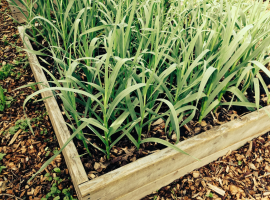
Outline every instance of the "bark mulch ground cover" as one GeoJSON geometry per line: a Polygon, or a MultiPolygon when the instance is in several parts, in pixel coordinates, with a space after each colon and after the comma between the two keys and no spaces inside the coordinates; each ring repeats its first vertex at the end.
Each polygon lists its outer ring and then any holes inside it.
{"type": "Polygon", "coordinates": [[[229,151],[226,155],[211,163],[175,181],[168,186],[164,187],[155,193],[142,199],[144,200],[153,199],[157,200],[172,199],[181,199],[185,200],[190,199],[261,199],[265,200],[269,199],[270,193],[270,152],[269,154],[270,146],[270,134],[268,133],[251,141],[236,151],[229,151]]]}
{"type": "MultiPolygon", "coordinates": [[[[9,16],[10,12],[6,1],[0,1],[0,84],[4,90],[9,103],[3,112],[0,112],[0,199],[34,199],[36,200],[48,197],[48,199],[71,199],[76,197],[70,177],[62,155],[60,155],[38,176],[31,182],[27,183],[28,180],[59,147],[43,102],[35,102],[34,98],[26,107],[26,113],[29,119],[33,133],[28,127],[22,106],[25,98],[36,90],[36,87],[30,87],[17,90],[13,90],[19,87],[35,81],[32,73],[27,61],[26,54],[21,50],[22,44],[18,35],[17,26],[9,16]]],[[[175,181],[171,184],[142,199],[144,200],[153,199],[157,200],[174,199],[260,199],[266,200],[270,194],[270,156],[269,152],[270,148],[270,136],[268,133],[252,141],[236,151],[229,152],[221,158],[175,181]]],[[[102,160],[91,160],[85,163],[86,169],[90,163],[97,171],[104,165],[102,160]]],[[[122,157],[126,157],[131,150],[123,148],[118,150],[124,153],[122,157]]],[[[95,173],[89,172],[89,179],[94,178],[95,173]]]]}
{"type": "Polygon", "coordinates": [[[18,24],[13,23],[13,19],[9,17],[10,13],[7,2],[3,0],[0,4],[0,75],[4,77],[0,80],[0,84],[4,90],[4,94],[10,103],[10,108],[7,104],[4,111],[0,113],[0,159],[3,158],[0,162],[0,168],[3,168],[0,174],[0,199],[14,199],[16,196],[19,199],[33,199],[37,200],[50,195],[50,199],[71,199],[76,197],[70,178],[64,159],[60,155],[36,178],[31,182],[27,183],[28,180],[59,147],[43,102],[33,103],[34,99],[26,107],[26,113],[30,121],[33,133],[29,130],[23,109],[23,103],[26,97],[35,91],[36,87],[31,87],[15,90],[17,88],[35,81],[26,57],[26,53],[21,51],[22,41],[20,40],[17,28],[18,24]]]}

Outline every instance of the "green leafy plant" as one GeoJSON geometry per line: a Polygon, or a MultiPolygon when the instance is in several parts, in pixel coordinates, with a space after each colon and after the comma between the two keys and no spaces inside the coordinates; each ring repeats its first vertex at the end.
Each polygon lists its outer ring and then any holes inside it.
{"type": "Polygon", "coordinates": [[[9,41],[7,40],[7,36],[4,35],[2,39],[2,43],[3,42],[5,46],[9,44],[9,41]]]}
{"type": "MultiPolygon", "coordinates": [[[[68,200],[77,200],[72,197],[71,189],[70,188],[66,188],[61,190],[56,187],[64,180],[57,176],[53,178],[50,175],[50,173],[46,173],[45,176],[46,178],[47,176],[47,181],[52,182],[50,181],[54,180],[54,182],[51,187],[50,190],[50,192],[46,194],[46,197],[43,197],[42,200],[46,200],[50,198],[53,198],[53,200],[61,200],[59,199],[68,200]]],[[[59,168],[54,168],[54,170],[52,170],[58,174],[56,175],[59,175],[61,171],[59,168]]]]}
{"type": "Polygon", "coordinates": [[[206,197],[213,198],[213,194],[211,192],[207,195],[206,196],[206,197]]]}
{"type": "Polygon", "coordinates": [[[56,173],[60,173],[62,171],[58,168],[54,168],[54,170],[56,173]]]}
{"type": "MultiPolygon", "coordinates": [[[[13,62],[13,64],[7,63],[4,65],[1,64],[3,63],[0,63],[1,67],[0,68],[0,80],[3,80],[10,76],[15,76],[16,79],[18,79],[23,75],[20,71],[16,71],[16,74],[14,68],[14,67],[20,65],[18,64],[22,64],[24,69],[28,66],[29,63],[26,58],[23,59],[19,57],[20,58],[16,58],[13,62]]],[[[17,49],[17,52],[20,52],[21,50],[22,49],[17,49]]],[[[16,45],[12,44],[12,46],[16,47],[16,45]]]]}
{"type": "Polygon", "coordinates": [[[26,131],[28,126],[27,119],[20,119],[15,122],[15,126],[14,126],[9,129],[9,133],[11,134],[15,134],[20,128],[22,131],[26,131]]]}
{"type": "Polygon", "coordinates": [[[14,66],[8,63],[7,64],[1,67],[0,70],[0,80],[3,80],[8,77],[13,73],[12,71],[13,67],[14,66]]]}
{"type": "MultiPolygon", "coordinates": [[[[0,175],[2,171],[2,170],[6,168],[6,167],[1,165],[1,162],[0,164],[0,175]]],[[[0,162],[6,154],[4,154],[0,153],[0,162]]]]}
{"type": "Polygon", "coordinates": [[[6,97],[4,93],[5,92],[7,91],[0,86],[0,110],[1,112],[4,111],[5,108],[9,108],[11,105],[12,101],[14,101],[13,97],[11,96],[6,97]]]}
{"type": "MultiPolygon", "coordinates": [[[[270,104],[270,95],[262,74],[270,77],[270,72],[264,66],[270,61],[268,54],[270,42],[270,12],[267,11],[268,1],[237,1],[233,0],[223,1],[204,0],[200,1],[159,1],[129,0],[87,1],[79,0],[47,1],[25,2],[20,0],[28,14],[23,13],[27,19],[27,24],[24,35],[41,49],[36,51],[29,48],[25,50],[40,56],[45,56],[53,60],[52,70],[41,66],[51,79],[51,83],[54,87],[44,89],[36,92],[26,98],[24,105],[33,97],[43,92],[51,90],[62,102],[62,109],[69,121],[68,125],[73,133],[57,154],[75,137],[81,141],[90,157],[94,148],[102,152],[110,159],[110,149],[126,136],[139,150],[143,143],[153,142],[162,144],[183,153],[181,149],[167,141],[175,135],[175,144],[179,143],[181,134],[179,129],[195,118],[200,122],[212,111],[221,106],[228,108],[232,106],[243,106],[252,111],[260,108],[260,93],[264,91],[270,104]],[[152,122],[162,118],[165,122],[166,140],[149,136],[152,122]],[[103,143],[99,147],[86,138],[92,133],[103,143]],[[249,102],[247,95],[248,91],[250,96],[255,96],[255,102],[249,102]],[[226,100],[225,96],[231,96],[230,100],[226,100]],[[54,76],[57,72],[59,79],[54,76]]],[[[55,155],[42,166],[41,171],[54,159],[55,155]]],[[[51,65],[46,59],[40,58],[46,65],[51,65]]]]}
{"type": "Polygon", "coordinates": [[[0,111],[3,111],[5,107],[6,103],[6,97],[5,97],[3,88],[0,86],[0,111]]]}
{"type": "Polygon", "coordinates": [[[45,127],[44,129],[39,132],[41,133],[39,134],[44,135],[42,134],[47,135],[48,131],[45,127]]]}
{"type": "MultiPolygon", "coordinates": [[[[28,119],[29,118],[24,119],[20,119],[15,122],[15,125],[8,130],[10,134],[14,134],[19,130],[21,129],[23,131],[28,131],[28,127],[29,128],[31,129],[32,128],[28,126],[34,123],[35,126],[39,126],[38,125],[37,123],[45,119],[43,118],[48,114],[46,113],[42,113],[44,114],[38,113],[39,114],[36,118],[28,119]]],[[[45,134],[45,136],[48,132],[49,131],[45,128],[43,128],[40,132],[40,134],[45,134]]]]}

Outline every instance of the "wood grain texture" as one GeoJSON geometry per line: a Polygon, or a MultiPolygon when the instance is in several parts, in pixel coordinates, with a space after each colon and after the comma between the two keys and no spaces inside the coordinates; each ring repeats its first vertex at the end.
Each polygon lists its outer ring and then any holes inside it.
{"type": "Polygon", "coordinates": [[[9,7],[11,11],[11,14],[14,19],[18,21],[17,22],[21,24],[22,23],[26,22],[26,19],[25,14],[27,17],[27,13],[24,6],[20,1],[16,0],[14,0],[18,6],[15,5],[9,1],[8,0],[9,7]],[[19,10],[21,9],[23,12],[23,13],[19,10]]]}
{"type": "Polygon", "coordinates": [[[202,167],[212,161],[225,154],[230,150],[234,150],[240,147],[253,138],[265,133],[270,130],[270,119],[264,109],[270,112],[270,106],[269,106],[249,114],[240,119],[233,121],[227,123],[179,143],[177,146],[202,161],[198,161],[190,157],[169,148],[165,149],[136,161],[83,184],[79,185],[83,200],[109,200],[113,199],[126,200],[126,199],[133,200],[139,199],[168,184],[196,168],[202,167]]]}
{"type": "Polygon", "coordinates": [[[257,137],[265,133],[266,132],[261,132],[251,137],[247,138],[228,147],[222,150],[209,155],[199,161],[197,161],[193,163],[179,169],[171,173],[145,185],[133,191],[118,198],[116,199],[119,200],[137,200],[169,184],[175,180],[191,172],[195,169],[199,168],[212,162],[224,155],[229,151],[231,150],[235,150],[244,145],[249,141],[256,137],[257,137]]]}
{"type": "Polygon", "coordinates": [[[18,13],[12,13],[12,16],[17,22],[21,24],[26,22],[26,18],[24,14],[20,12],[18,13]]]}
{"type": "Polygon", "coordinates": [[[20,9],[23,11],[26,11],[24,6],[19,0],[15,0],[13,1],[17,4],[13,4],[13,2],[9,1],[8,2],[10,8],[12,13],[17,13],[21,12],[20,9]]]}
{"type": "MultiPolygon", "coordinates": [[[[51,91],[48,91],[41,93],[42,98],[52,97],[44,100],[45,104],[47,110],[52,124],[60,146],[61,148],[66,141],[67,141],[70,136],[70,134],[61,112],[57,103],[51,91]]],[[[78,188],[78,185],[87,181],[88,181],[88,178],[81,161],[75,146],[72,140],[66,147],[63,151],[63,154],[71,176],[73,183],[78,195],[79,199],[81,194],[78,188]]],[[[38,84],[39,89],[42,89],[49,85],[43,71],[39,66],[40,66],[39,62],[36,56],[32,54],[27,52],[28,57],[31,68],[35,78],[36,82],[40,82],[43,84],[38,84]]],[[[18,28],[20,35],[24,42],[25,47],[32,49],[31,44],[27,38],[23,36],[24,32],[24,27],[20,26],[18,28]]]]}

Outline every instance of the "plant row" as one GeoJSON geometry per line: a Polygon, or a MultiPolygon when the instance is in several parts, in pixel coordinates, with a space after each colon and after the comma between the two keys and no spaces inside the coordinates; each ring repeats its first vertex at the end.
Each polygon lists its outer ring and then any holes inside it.
{"type": "Polygon", "coordinates": [[[270,40],[270,13],[267,9],[268,2],[259,1],[209,0],[194,1],[141,0],[108,0],[104,1],[96,0],[64,0],[54,1],[50,0],[30,2],[26,3],[21,0],[25,7],[20,10],[27,11],[27,22],[25,34],[39,50],[25,49],[29,52],[38,55],[44,64],[42,68],[51,78],[51,87],[36,92],[27,98],[24,104],[35,95],[48,90],[54,91],[55,95],[61,99],[65,115],[70,120],[68,124],[73,133],[68,142],[75,137],[82,141],[87,152],[91,155],[92,149],[97,148],[110,158],[110,149],[125,136],[138,148],[145,142],[155,142],[163,144],[182,152],[179,148],[160,138],[146,138],[141,135],[150,130],[152,122],[160,118],[166,121],[166,132],[169,139],[172,133],[176,134],[176,144],[180,139],[180,128],[189,122],[199,113],[198,121],[200,122],[212,111],[221,106],[243,106],[252,111],[258,109],[261,93],[265,94],[270,97],[265,79],[270,73],[265,66],[270,60],[268,55],[270,40]],[[101,140],[104,145],[99,147],[86,138],[93,134],[101,140]],[[250,102],[247,96],[247,91],[255,97],[255,102],[250,102]],[[230,101],[225,101],[224,97],[228,94],[232,97],[230,101]],[[44,66],[51,66],[50,70],[44,66]],[[54,62],[49,62],[49,58],[54,62]]]}

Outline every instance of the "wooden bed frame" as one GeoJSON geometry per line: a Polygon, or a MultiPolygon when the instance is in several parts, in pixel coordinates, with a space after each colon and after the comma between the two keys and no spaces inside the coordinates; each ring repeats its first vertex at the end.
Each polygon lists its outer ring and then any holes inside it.
{"type": "MultiPolygon", "coordinates": [[[[121,200],[137,200],[168,184],[190,172],[211,162],[224,155],[230,150],[235,150],[242,146],[248,141],[265,133],[270,131],[270,118],[266,112],[270,112],[270,105],[264,108],[246,115],[240,119],[229,122],[181,142],[176,145],[191,155],[202,160],[198,161],[189,156],[180,153],[170,148],[165,149],[140,159],[92,180],[89,180],[80,159],[74,143],[70,142],[63,152],[75,189],[80,200],[110,200],[114,199],[121,200]]],[[[56,135],[58,139],[61,148],[70,136],[70,134],[55,98],[52,97],[45,100],[45,104],[56,135]]],[[[41,82],[48,87],[48,83],[42,70],[39,66],[39,62],[36,56],[27,52],[32,71],[37,82],[41,82]]],[[[24,27],[18,27],[20,34],[24,42],[25,46],[31,47],[29,40],[23,36],[24,27]]],[[[52,92],[49,91],[41,93],[43,98],[53,96],[52,92]]],[[[39,89],[45,88],[40,83],[39,89]]]]}

